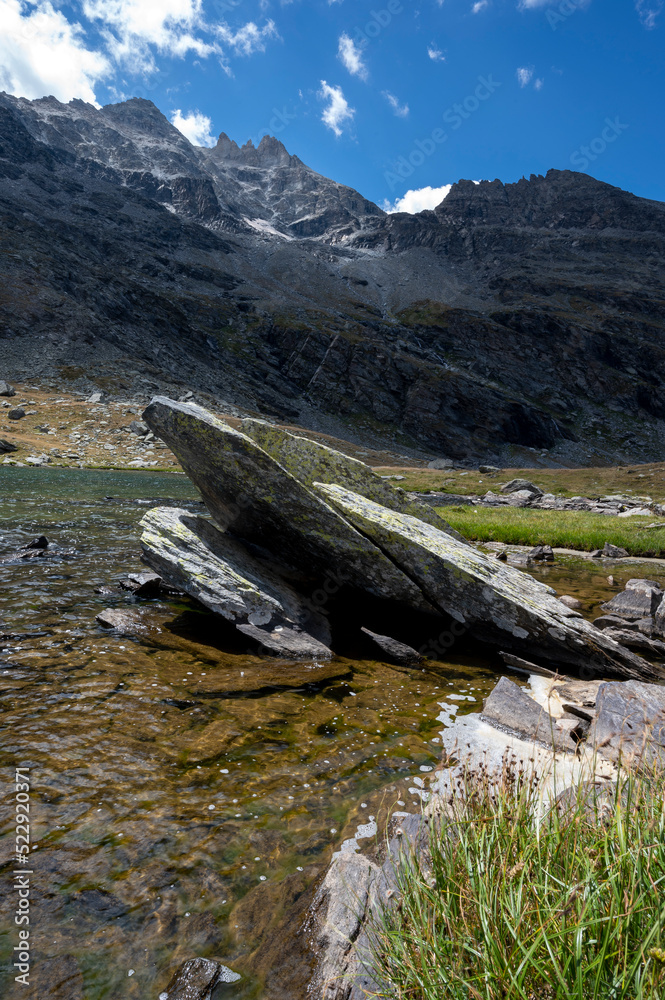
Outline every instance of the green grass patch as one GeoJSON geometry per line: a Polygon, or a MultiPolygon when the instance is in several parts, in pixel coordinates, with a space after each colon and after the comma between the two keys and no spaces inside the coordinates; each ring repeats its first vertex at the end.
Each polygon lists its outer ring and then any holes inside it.
{"type": "Polygon", "coordinates": [[[549,544],[556,547],[588,551],[603,548],[606,542],[625,548],[632,556],[665,556],[665,519],[662,520],[662,528],[646,530],[644,526],[655,523],[658,519],[641,517],[625,518],[575,511],[547,511],[513,508],[493,508],[465,506],[437,507],[438,512],[455,528],[468,539],[476,541],[495,541],[507,544],[526,545],[549,544]]]}
{"type": "Polygon", "coordinates": [[[551,810],[535,833],[534,814],[538,793],[519,775],[505,777],[499,788],[490,788],[485,776],[474,774],[467,779],[466,791],[450,802],[451,817],[430,833],[429,851],[410,859],[404,856],[397,873],[398,889],[394,900],[375,918],[370,937],[375,978],[382,986],[372,996],[403,1000],[662,1000],[665,995],[665,787],[662,777],[642,782],[631,776],[610,787],[605,805],[580,791],[566,811],[551,810]]]}

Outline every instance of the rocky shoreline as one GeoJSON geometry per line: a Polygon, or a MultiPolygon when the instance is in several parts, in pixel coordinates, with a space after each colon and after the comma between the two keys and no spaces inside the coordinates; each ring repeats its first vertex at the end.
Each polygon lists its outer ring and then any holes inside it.
{"type": "Polygon", "coordinates": [[[508,767],[536,784],[541,818],[551,809],[566,810],[582,791],[598,823],[612,806],[621,775],[665,764],[665,686],[634,682],[581,681],[557,675],[547,678],[533,674],[526,689],[503,677],[485,702],[481,713],[459,717],[443,734],[443,760],[432,777],[420,815],[394,810],[378,849],[364,851],[358,847],[336,854],[311,906],[305,932],[318,963],[307,995],[314,1000],[365,1000],[381,988],[375,979],[369,936],[385,908],[399,904],[398,871],[415,854],[427,854],[430,827],[448,821],[451,797],[462,795],[473,786],[474,775],[482,772],[484,780],[500,782],[508,767]]]}

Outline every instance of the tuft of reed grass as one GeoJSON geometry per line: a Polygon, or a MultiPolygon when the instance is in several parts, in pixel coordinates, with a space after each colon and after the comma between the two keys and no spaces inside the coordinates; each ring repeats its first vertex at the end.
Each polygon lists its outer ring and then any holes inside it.
{"type": "Polygon", "coordinates": [[[380,989],[371,996],[402,1000],[665,1000],[665,782],[662,775],[645,779],[628,774],[604,789],[602,803],[583,783],[561,808],[553,807],[536,823],[539,806],[537,785],[520,775],[505,778],[497,785],[474,775],[465,779],[466,791],[449,800],[447,819],[430,827],[429,850],[416,856],[404,854],[397,868],[398,892],[373,919],[369,934],[372,971],[380,989]]]}

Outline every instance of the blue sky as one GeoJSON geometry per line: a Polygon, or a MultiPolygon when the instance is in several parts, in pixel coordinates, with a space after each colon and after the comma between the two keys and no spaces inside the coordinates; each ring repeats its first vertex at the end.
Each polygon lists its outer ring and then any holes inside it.
{"type": "Polygon", "coordinates": [[[461,178],[514,180],[555,167],[581,170],[643,196],[665,200],[663,118],[665,0],[369,0],[100,0],[67,3],[0,0],[0,89],[32,98],[52,93],[62,101],[77,97],[103,104],[132,96],[149,97],[194,142],[211,145],[222,130],[241,143],[270,131],[312,168],[354,187],[374,201],[412,210],[437,204],[446,185],[461,178]]]}

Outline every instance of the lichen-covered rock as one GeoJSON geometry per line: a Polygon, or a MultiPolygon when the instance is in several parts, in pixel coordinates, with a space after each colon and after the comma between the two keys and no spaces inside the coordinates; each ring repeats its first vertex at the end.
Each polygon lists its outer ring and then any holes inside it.
{"type": "Polygon", "coordinates": [[[155,434],[166,442],[200,491],[207,506],[218,525],[251,542],[265,547],[280,560],[314,579],[323,575],[333,576],[338,585],[347,585],[421,610],[432,611],[419,588],[370,541],[355,529],[319,496],[305,486],[246,435],[235,430],[199,406],[156,397],[142,415],[155,434]]]}
{"type": "Polygon", "coordinates": [[[254,419],[246,419],[241,422],[242,430],[292,475],[307,487],[312,487],[314,482],[339,485],[360,494],[389,509],[415,516],[464,542],[461,535],[454,529],[432,508],[412,498],[401,489],[388,485],[365,464],[338,451],[305,437],[297,436],[267,422],[254,419]]]}
{"type": "Polygon", "coordinates": [[[529,660],[542,658],[596,672],[602,676],[656,678],[663,674],[660,670],[616,643],[559,601],[551,588],[529,576],[488,556],[415,518],[393,512],[340,487],[317,484],[319,492],[396,562],[421,588],[431,603],[473,632],[476,637],[512,650],[529,660]]]}
{"type": "Polygon", "coordinates": [[[279,578],[267,563],[252,555],[240,541],[221,531],[209,520],[180,509],[156,508],[147,513],[141,521],[142,532],[141,545],[145,561],[171,584],[238,626],[254,628],[265,626],[285,632],[279,653],[283,655],[328,657],[332,654],[327,647],[330,637],[327,620],[320,614],[310,610],[305,600],[287,583],[279,578]],[[289,636],[295,637],[289,644],[289,636]]]}

